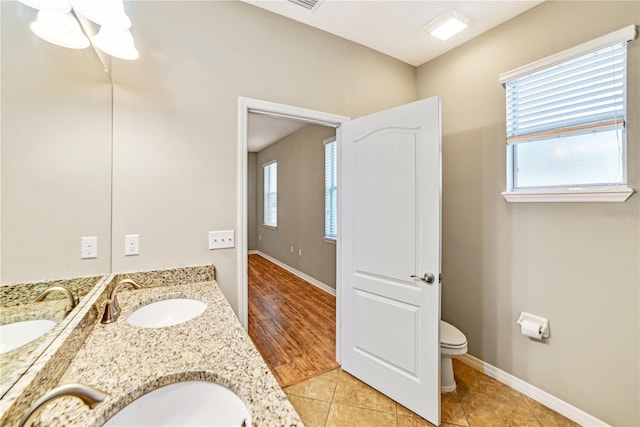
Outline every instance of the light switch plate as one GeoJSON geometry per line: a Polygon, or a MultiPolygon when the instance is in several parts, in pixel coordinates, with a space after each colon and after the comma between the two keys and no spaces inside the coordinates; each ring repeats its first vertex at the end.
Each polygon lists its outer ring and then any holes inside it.
{"type": "Polygon", "coordinates": [[[233,248],[235,245],[234,234],[234,230],[225,230],[221,231],[209,231],[209,250],[228,248],[233,248]]]}

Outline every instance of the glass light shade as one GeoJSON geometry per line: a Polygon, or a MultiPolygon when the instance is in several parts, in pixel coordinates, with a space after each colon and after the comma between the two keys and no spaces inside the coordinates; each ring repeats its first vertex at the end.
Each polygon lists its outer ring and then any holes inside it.
{"type": "Polygon", "coordinates": [[[93,22],[101,26],[108,26],[113,28],[128,29],[131,27],[131,22],[124,10],[123,0],[70,0],[75,12],[83,16],[93,22]]]}
{"type": "Polygon", "coordinates": [[[102,26],[99,32],[92,39],[94,46],[103,52],[114,57],[127,60],[134,60],[139,57],[139,53],[135,48],[132,33],[127,29],[123,29],[106,26],[102,26]]]}
{"type": "Polygon", "coordinates": [[[84,49],[90,45],[88,38],[83,34],[78,22],[70,12],[63,13],[40,10],[36,21],[31,23],[30,27],[33,33],[46,41],[59,46],[74,49],[84,49]]]}
{"type": "Polygon", "coordinates": [[[464,22],[458,20],[457,18],[451,17],[437,28],[433,30],[430,34],[442,40],[446,40],[461,31],[468,27],[464,22]]]}
{"type": "Polygon", "coordinates": [[[62,13],[71,12],[71,5],[68,0],[18,0],[19,2],[28,6],[35,9],[45,11],[53,11],[62,13]]]}
{"type": "Polygon", "coordinates": [[[456,11],[452,10],[436,19],[423,29],[428,32],[433,36],[438,38],[441,40],[446,40],[468,27],[472,22],[472,21],[456,11]]]}

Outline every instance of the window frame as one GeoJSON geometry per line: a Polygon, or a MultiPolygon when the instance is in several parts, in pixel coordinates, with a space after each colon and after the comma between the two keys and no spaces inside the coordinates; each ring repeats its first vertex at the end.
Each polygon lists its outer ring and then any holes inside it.
{"type": "Polygon", "coordinates": [[[277,196],[278,192],[277,188],[277,160],[275,159],[261,165],[263,166],[263,221],[262,225],[267,228],[277,229],[277,196]],[[269,202],[268,197],[271,193],[267,191],[267,185],[271,183],[272,168],[275,169],[275,193],[275,201],[273,215],[273,223],[268,222],[268,210],[269,202]]]}
{"type": "MultiPolygon", "coordinates": [[[[627,186],[626,128],[622,126],[622,161],[623,167],[622,184],[582,186],[571,187],[567,186],[534,188],[530,189],[514,189],[516,160],[514,154],[516,143],[507,144],[506,151],[506,191],[501,194],[509,202],[625,202],[635,191],[627,186]]],[[[504,73],[499,76],[499,82],[504,86],[507,82],[536,72],[570,60],[613,45],[634,40],[637,36],[636,26],[632,25],[562,52],[504,73]]],[[[625,112],[626,110],[626,93],[625,95],[625,112]]]]}
{"type": "Polygon", "coordinates": [[[323,141],[324,161],[325,170],[324,185],[324,194],[325,198],[324,207],[324,233],[323,238],[325,242],[335,244],[337,240],[337,193],[338,189],[337,184],[337,158],[338,154],[337,149],[337,137],[335,136],[323,141]],[[326,148],[328,144],[333,144],[334,149],[333,164],[332,171],[335,176],[335,185],[329,191],[336,191],[336,206],[333,207],[332,212],[329,212],[327,205],[327,191],[328,193],[327,184],[327,153],[326,148]],[[326,231],[331,228],[328,224],[331,213],[334,213],[335,235],[329,234],[326,231]]]}

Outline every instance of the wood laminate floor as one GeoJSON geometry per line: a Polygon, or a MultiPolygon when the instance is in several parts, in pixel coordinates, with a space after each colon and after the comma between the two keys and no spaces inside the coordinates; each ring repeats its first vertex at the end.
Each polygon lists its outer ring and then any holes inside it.
{"type": "Polygon", "coordinates": [[[286,387],[340,367],[335,360],[335,319],[336,301],[335,297],[301,279],[258,255],[250,254],[248,264],[249,334],[281,386],[286,387]]]}

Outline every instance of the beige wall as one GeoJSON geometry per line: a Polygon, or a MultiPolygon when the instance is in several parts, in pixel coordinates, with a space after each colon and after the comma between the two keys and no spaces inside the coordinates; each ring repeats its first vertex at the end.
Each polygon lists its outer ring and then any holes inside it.
{"type": "Polygon", "coordinates": [[[257,249],[335,289],[336,285],[336,245],[324,241],[324,140],[335,136],[335,129],[316,125],[308,125],[303,128],[259,152],[257,156],[256,175],[256,199],[248,205],[257,205],[257,232],[260,238],[257,243],[257,249]],[[273,160],[277,161],[278,179],[278,225],[276,229],[263,226],[264,188],[263,165],[273,160]],[[302,257],[298,254],[302,249],[302,257]]]}
{"type": "MultiPolygon", "coordinates": [[[[469,339],[469,353],[532,384],[613,425],[640,425],[639,405],[640,277],[640,198],[636,193],[625,204],[583,203],[506,203],[500,194],[505,188],[505,105],[503,88],[497,83],[499,74],[631,24],[640,24],[639,2],[546,2],[474,40],[418,68],[419,97],[441,95],[443,116],[443,318],[458,326],[469,339]],[[515,321],[522,310],[550,318],[551,338],[543,344],[521,336],[515,321]]],[[[640,156],[640,40],[629,44],[628,123],[628,144],[629,186],[640,190],[639,160],[640,156]]]]}
{"type": "Polygon", "coordinates": [[[110,273],[111,125],[111,84],[92,49],[75,50],[58,47],[39,39],[29,30],[29,23],[35,20],[37,11],[14,1],[2,1],[1,80],[1,184],[0,283],[5,284],[67,278],[110,273]],[[80,259],[81,236],[98,236],[98,259],[80,259]]]}
{"type": "Polygon", "coordinates": [[[129,1],[124,5],[134,25],[132,29],[141,57],[136,61],[116,61],[112,64],[114,85],[113,271],[128,271],[207,263],[216,264],[220,286],[234,308],[238,310],[236,249],[212,251],[207,250],[207,231],[235,229],[237,218],[237,108],[239,96],[262,99],[350,116],[358,116],[414,100],[416,96],[415,68],[361,46],[240,2],[214,1],[129,1]],[[124,234],[140,234],[140,256],[124,257],[124,234]]]}

